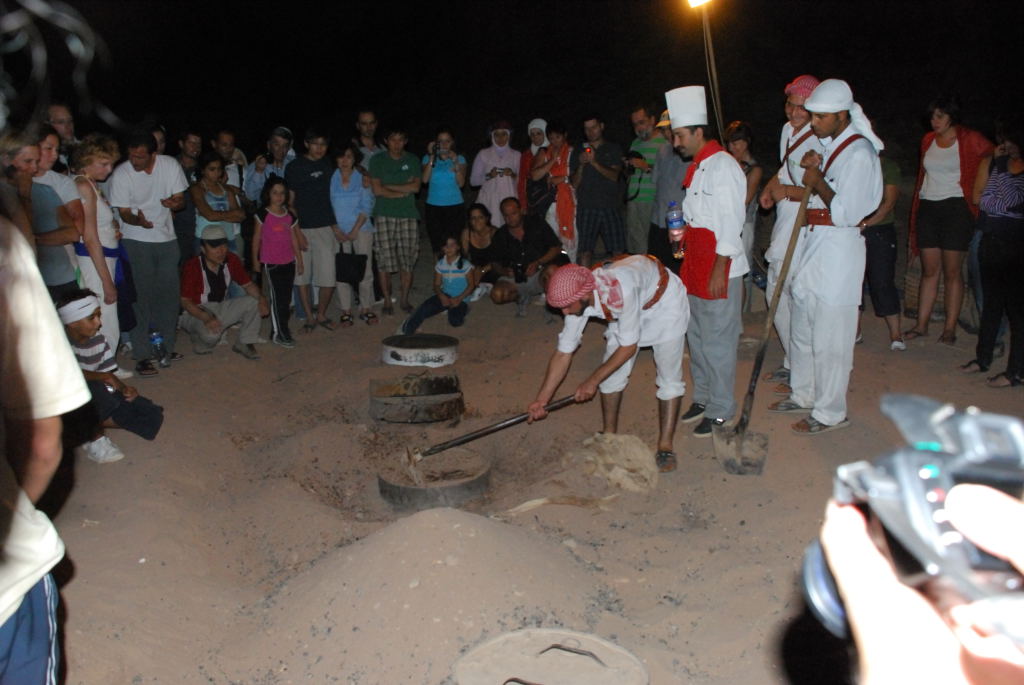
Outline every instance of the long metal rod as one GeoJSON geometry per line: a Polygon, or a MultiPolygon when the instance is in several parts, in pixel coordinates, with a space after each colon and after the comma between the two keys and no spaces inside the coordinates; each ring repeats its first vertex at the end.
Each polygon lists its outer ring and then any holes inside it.
{"type": "MultiPolygon", "coordinates": [[[[432,446],[419,453],[419,457],[425,457],[472,441],[526,421],[529,417],[529,413],[523,413],[445,442],[432,446]]],[[[570,395],[554,401],[545,406],[544,409],[549,412],[559,409],[575,402],[574,396],[570,395]]]]}
{"type": "Polygon", "coordinates": [[[718,78],[708,11],[708,4],[703,4],[701,8],[705,49],[712,99],[714,105],[716,121],[718,129],[718,136],[722,136],[724,132],[724,115],[721,104],[718,78]]]}

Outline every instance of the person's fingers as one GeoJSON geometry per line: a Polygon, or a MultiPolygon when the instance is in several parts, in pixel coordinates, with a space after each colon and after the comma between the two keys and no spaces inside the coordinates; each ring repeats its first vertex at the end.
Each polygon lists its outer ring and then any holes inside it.
{"type": "Polygon", "coordinates": [[[1019,533],[1024,524],[1024,502],[992,488],[974,484],[961,484],[951,489],[947,496],[945,507],[951,522],[959,531],[976,544],[995,555],[1008,560],[1020,570],[1024,570],[1024,538],[1019,533]]]}

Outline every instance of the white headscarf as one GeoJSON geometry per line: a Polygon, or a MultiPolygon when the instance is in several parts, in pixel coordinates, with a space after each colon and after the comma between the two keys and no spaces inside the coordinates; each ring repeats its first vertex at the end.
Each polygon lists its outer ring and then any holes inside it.
{"type": "Polygon", "coordinates": [[[547,122],[543,119],[539,118],[535,118],[529,122],[527,129],[528,135],[532,130],[536,129],[540,130],[544,135],[544,140],[542,144],[538,146],[533,144],[531,139],[530,149],[532,154],[536,155],[537,151],[542,147],[548,147],[550,143],[549,142],[546,135],[547,122]]]}
{"type": "Polygon", "coordinates": [[[884,150],[884,144],[874,132],[868,119],[859,104],[854,102],[852,91],[845,81],[837,79],[827,79],[819,84],[807,99],[804,106],[807,111],[814,113],[836,113],[842,111],[848,111],[850,115],[850,125],[856,132],[868,139],[878,152],[884,150]]]}

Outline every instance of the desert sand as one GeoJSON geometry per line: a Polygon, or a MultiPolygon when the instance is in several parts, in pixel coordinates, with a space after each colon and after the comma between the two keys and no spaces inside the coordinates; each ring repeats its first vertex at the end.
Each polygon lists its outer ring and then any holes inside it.
{"type": "MultiPolygon", "coordinates": [[[[877,410],[883,392],[910,392],[999,413],[1021,414],[1024,389],[989,390],[980,376],[962,376],[955,367],[973,356],[974,338],[962,333],[957,350],[918,339],[903,353],[890,352],[882,323],[867,312],[849,392],[851,428],[808,439],[789,432],[795,416],[767,414],[772,386],[761,385],[749,429],[768,436],[769,457],[762,476],[727,475],[708,440],[695,439],[683,425],[675,438],[680,467],[646,492],[627,491],[588,471],[580,446],[601,427],[597,402],[570,406],[533,425],[519,425],[466,446],[493,463],[488,496],[461,508],[395,513],[377,492],[377,473],[393,466],[407,448],[424,447],[522,412],[535,393],[561,323],[538,305],[516,319],[514,308],[474,303],[464,328],[452,330],[442,316],[429,320],[423,331],[455,335],[460,341],[456,365],[467,407],[459,423],[400,425],[374,422],[368,415],[368,384],[417,370],[380,363],[380,344],[401,319],[303,335],[294,350],[261,344],[262,361],[247,361],[224,346],[202,358],[180,343],[186,359],[154,378],[129,381],[167,410],[163,431],[152,444],[120,432],[110,434],[129,456],[119,463],[66,463],[57,486],[66,492],[54,520],[68,548],[57,574],[62,585],[67,683],[449,683],[452,662],[494,635],[524,627],[565,627],[602,636],[642,659],[654,685],[844,682],[843,649],[805,616],[797,578],[804,547],[817,533],[836,465],[879,455],[901,443],[897,431],[877,410]],[[523,502],[545,497],[566,503],[508,513],[523,502]]],[[[625,396],[620,430],[654,446],[657,414],[651,353],[642,352],[625,396]]],[[[602,359],[602,326],[591,324],[560,394],[568,394],[602,359]]],[[[737,397],[745,392],[755,346],[746,339],[740,349],[737,397]]],[[[423,249],[413,299],[427,296],[431,263],[423,249]]],[[[765,315],[762,306],[745,315],[745,338],[758,335],[765,315]]],[[[764,368],[777,366],[782,350],[773,342],[764,368]]]]}

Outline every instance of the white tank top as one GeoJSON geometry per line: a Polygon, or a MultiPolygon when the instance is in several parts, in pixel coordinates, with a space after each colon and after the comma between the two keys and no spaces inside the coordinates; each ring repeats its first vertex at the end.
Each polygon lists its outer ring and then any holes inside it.
{"type": "Polygon", "coordinates": [[[85,178],[96,195],[97,232],[101,245],[106,248],[114,248],[118,247],[118,243],[112,210],[106,199],[91,180],[83,176],[77,178],[85,178]]]}
{"type": "Polygon", "coordinates": [[[921,199],[935,201],[964,196],[960,183],[960,166],[958,140],[949,148],[941,148],[934,139],[925,154],[923,162],[925,173],[920,195],[921,199]]]}

